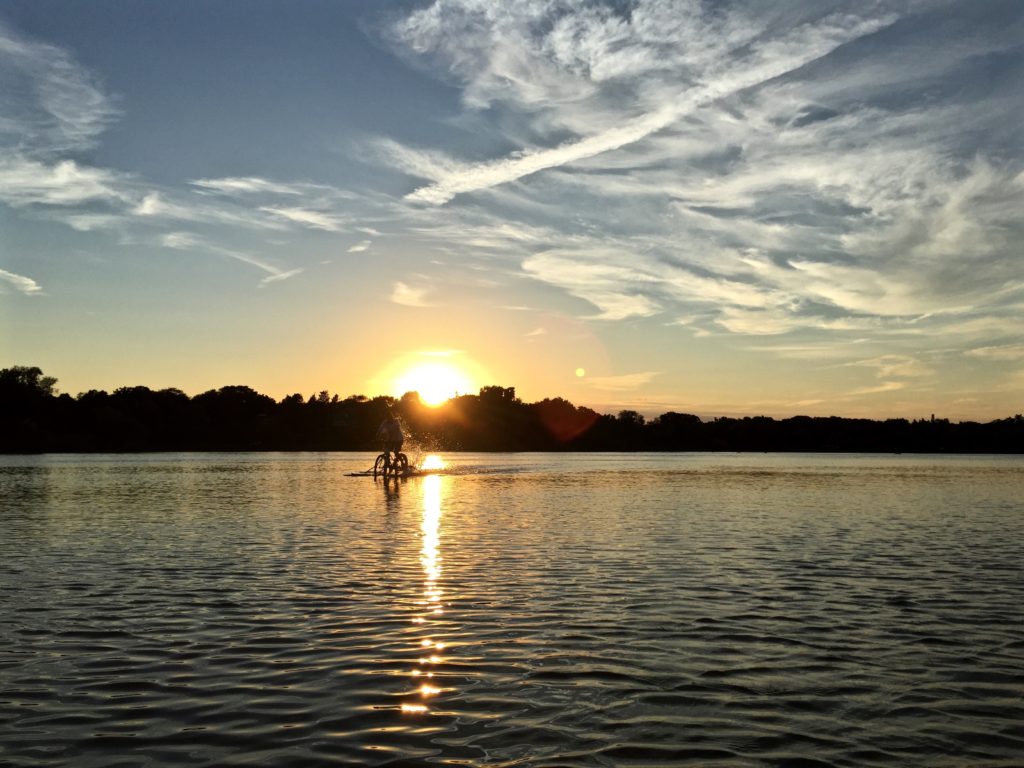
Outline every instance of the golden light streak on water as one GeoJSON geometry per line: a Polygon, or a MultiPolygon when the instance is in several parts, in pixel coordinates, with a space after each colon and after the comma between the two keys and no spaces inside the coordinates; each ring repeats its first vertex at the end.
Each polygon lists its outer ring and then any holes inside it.
{"type": "MultiPolygon", "coordinates": [[[[426,615],[415,616],[413,623],[423,628],[426,634],[418,641],[421,649],[432,649],[435,653],[418,659],[420,667],[411,671],[412,678],[433,678],[435,673],[428,668],[441,662],[444,658],[435,652],[445,648],[445,643],[437,640],[431,635],[428,617],[443,614],[444,591],[439,584],[442,572],[440,549],[440,526],[442,514],[442,477],[428,476],[423,479],[423,511],[420,528],[422,541],[420,560],[424,576],[423,589],[423,600],[416,601],[426,615]]],[[[435,696],[442,692],[442,688],[422,682],[414,691],[424,698],[435,696]]],[[[440,457],[432,455],[423,460],[422,469],[440,469],[445,466],[440,457]]],[[[425,704],[402,704],[402,712],[421,714],[430,710],[425,704]]]]}
{"type": "Polygon", "coordinates": [[[421,528],[423,540],[420,559],[426,578],[424,593],[428,600],[439,601],[440,592],[434,585],[441,574],[440,555],[439,551],[440,543],[441,491],[441,478],[434,476],[423,477],[424,507],[421,528]]]}

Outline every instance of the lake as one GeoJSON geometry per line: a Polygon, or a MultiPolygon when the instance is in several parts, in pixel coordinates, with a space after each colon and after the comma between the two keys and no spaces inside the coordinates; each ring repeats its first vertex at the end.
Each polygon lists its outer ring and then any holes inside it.
{"type": "Polygon", "coordinates": [[[373,463],[369,454],[309,453],[0,456],[0,766],[539,766],[1024,766],[1024,457],[731,454],[443,454],[444,472],[393,482],[346,476],[373,463]]]}

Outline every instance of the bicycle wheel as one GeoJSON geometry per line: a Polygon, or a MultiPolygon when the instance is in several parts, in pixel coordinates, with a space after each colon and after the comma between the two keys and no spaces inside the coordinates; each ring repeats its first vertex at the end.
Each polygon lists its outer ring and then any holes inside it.
{"type": "Polygon", "coordinates": [[[386,476],[390,465],[388,454],[382,452],[376,459],[373,470],[373,476],[375,480],[379,476],[386,476]]]}
{"type": "Polygon", "coordinates": [[[408,457],[403,453],[398,453],[392,468],[396,475],[406,475],[409,471],[409,466],[408,457]]]}

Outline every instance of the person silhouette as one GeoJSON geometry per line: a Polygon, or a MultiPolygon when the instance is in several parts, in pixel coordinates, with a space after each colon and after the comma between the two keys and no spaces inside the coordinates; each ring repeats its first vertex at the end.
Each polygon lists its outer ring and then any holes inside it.
{"type": "Polygon", "coordinates": [[[396,460],[404,442],[404,434],[398,418],[389,407],[385,418],[382,422],[377,432],[377,439],[383,442],[383,450],[385,454],[393,453],[396,460]]]}

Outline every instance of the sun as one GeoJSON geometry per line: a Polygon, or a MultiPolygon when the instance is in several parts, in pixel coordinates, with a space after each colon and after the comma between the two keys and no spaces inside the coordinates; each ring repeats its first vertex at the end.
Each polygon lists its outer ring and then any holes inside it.
{"type": "Polygon", "coordinates": [[[418,392],[421,402],[431,407],[437,407],[458,394],[468,392],[473,388],[468,375],[453,365],[445,362],[430,361],[418,364],[400,374],[395,381],[395,391],[402,394],[412,391],[418,392]]]}

